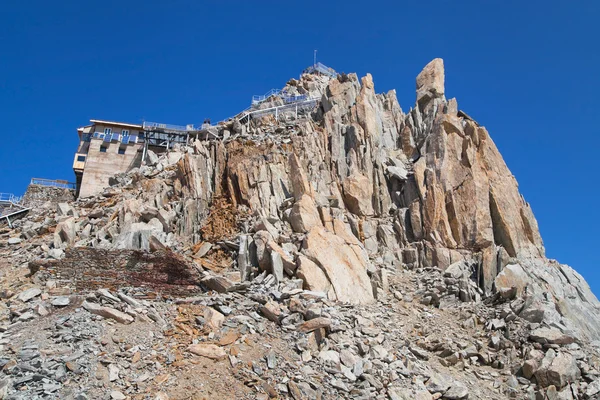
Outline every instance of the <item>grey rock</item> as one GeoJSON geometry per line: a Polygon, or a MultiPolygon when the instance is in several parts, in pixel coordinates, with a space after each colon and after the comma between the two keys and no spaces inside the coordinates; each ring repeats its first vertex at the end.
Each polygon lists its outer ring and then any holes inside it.
{"type": "Polygon", "coordinates": [[[56,307],[61,307],[68,306],[70,303],[70,298],[66,296],[55,297],[51,302],[51,304],[56,307]]]}
{"type": "Polygon", "coordinates": [[[559,330],[555,328],[541,327],[534,330],[530,333],[530,340],[543,344],[559,344],[564,345],[576,342],[573,337],[563,333],[559,330]]]}
{"type": "Polygon", "coordinates": [[[348,392],[349,390],[348,386],[341,380],[337,379],[332,379],[330,382],[331,386],[337,389],[341,390],[345,392],[348,392]]]}
{"type": "Polygon", "coordinates": [[[114,390],[110,392],[110,396],[112,400],[125,400],[126,398],[126,396],[121,392],[117,390],[114,390]]]}
{"type": "Polygon", "coordinates": [[[27,302],[35,297],[40,295],[43,292],[38,288],[33,287],[22,292],[18,295],[18,299],[24,302],[27,302]]]}
{"type": "Polygon", "coordinates": [[[429,379],[426,383],[426,389],[431,393],[445,393],[454,383],[452,378],[446,375],[434,372],[431,375],[429,379]]]}
{"type": "Polygon", "coordinates": [[[590,383],[586,389],[585,393],[589,398],[593,398],[593,396],[600,394],[600,379],[597,379],[590,383]]]}
{"type": "Polygon", "coordinates": [[[61,259],[64,255],[64,251],[61,249],[57,248],[53,248],[48,250],[48,256],[54,259],[61,259]]]}
{"type": "Polygon", "coordinates": [[[443,394],[442,398],[447,399],[453,400],[464,399],[468,398],[469,392],[466,386],[460,382],[456,381],[451,384],[449,389],[443,394]]]}
{"type": "Polygon", "coordinates": [[[560,352],[553,360],[551,365],[547,370],[547,376],[549,384],[554,385],[559,389],[570,383],[577,381],[581,376],[581,372],[574,357],[565,352],[560,352]]]}
{"type": "Polygon", "coordinates": [[[159,162],[159,158],[152,150],[148,150],[146,156],[146,164],[150,166],[156,166],[159,162]]]}

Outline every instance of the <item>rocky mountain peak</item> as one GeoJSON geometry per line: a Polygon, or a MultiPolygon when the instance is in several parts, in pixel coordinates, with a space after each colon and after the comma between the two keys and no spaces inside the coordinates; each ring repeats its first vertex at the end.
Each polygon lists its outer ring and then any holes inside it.
{"type": "Polygon", "coordinates": [[[537,220],[486,128],[459,109],[457,99],[445,99],[443,60],[434,58],[416,78],[417,105],[404,113],[393,91],[378,95],[372,75],[321,73],[312,69],[231,119],[207,128],[211,135],[193,137],[189,143],[157,155],[150,150],[142,166],[112,177],[111,186],[95,197],[68,201],[62,196],[40,201],[44,194],[34,188],[36,204],[26,217],[3,229],[0,246],[2,297],[1,341],[14,343],[2,369],[10,383],[0,387],[7,394],[70,393],[75,383],[95,397],[134,395],[138,389],[175,398],[188,395],[189,376],[201,376],[215,398],[270,398],[451,399],[480,398],[595,398],[600,394],[599,303],[582,277],[570,267],[546,258],[537,220]],[[63,359],[55,347],[64,342],[73,350],[63,359]],[[31,361],[41,356],[37,346],[49,347],[44,362],[31,361]]]}

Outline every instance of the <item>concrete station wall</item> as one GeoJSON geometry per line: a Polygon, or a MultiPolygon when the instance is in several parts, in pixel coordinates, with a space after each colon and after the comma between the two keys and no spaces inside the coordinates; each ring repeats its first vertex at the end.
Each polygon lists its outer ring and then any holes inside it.
{"type": "Polygon", "coordinates": [[[79,197],[89,197],[99,193],[105,188],[109,186],[109,178],[119,173],[126,172],[132,164],[138,152],[142,150],[142,144],[132,144],[124,145],[119,142],[113,142],[109,143],[102,140],[93,138],[90,143],[89,150],[87,156],[79,193],[79,197]],[[125,148],[125,154],[118,154],[119,148],[125,148]],[[106,152],[100,152],[101,145],[106,147],[106,152]]]}

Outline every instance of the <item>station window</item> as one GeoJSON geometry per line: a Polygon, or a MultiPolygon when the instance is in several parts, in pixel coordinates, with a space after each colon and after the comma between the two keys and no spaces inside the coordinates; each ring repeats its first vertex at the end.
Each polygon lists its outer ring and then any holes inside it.
{"type": "Polygon", "coordinates": [[[120,147],[118,150],[118,154],[124,155],[125,154],[125,150],[127,149],[120,147]]]}
{"type": "Polygon", "coordinates": [[[123,129],[122,132],[122,136],[129,136],[129,130],[127,130],[123,129]]]}
{"type": "Polygon", "coordinates": [[[77,158],[77,161],[80,162],[84,162],[86,158],[86,156],[79,155],[77,158]]]}
{"type": "Polygon", "coordinates": [[[112,133],[112,129],[110,128],[106,128],[105,127],[104,132],[106,135],[110,135],[112,133]]]}
{"type": "Polygon", "coordinates": [[[101,146],[100,148],[100,152],[106,153],[107,151],[107,147],[105,146],[101,146]]]}

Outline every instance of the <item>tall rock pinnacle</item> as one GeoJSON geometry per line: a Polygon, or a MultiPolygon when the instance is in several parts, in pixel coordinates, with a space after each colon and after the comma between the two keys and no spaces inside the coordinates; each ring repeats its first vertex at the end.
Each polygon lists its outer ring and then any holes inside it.
{"type": "Polygon", "coordinates": [[[442,58],[436,58],[427,64],[418,76],[417,75],[416,83],[417,103],[423,104],[427,103],[430,99],[443,97],[445,92],[444,87],[445,80],[444,71],[444,64],[442,58]]]}

